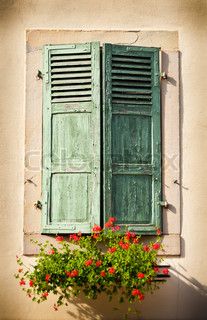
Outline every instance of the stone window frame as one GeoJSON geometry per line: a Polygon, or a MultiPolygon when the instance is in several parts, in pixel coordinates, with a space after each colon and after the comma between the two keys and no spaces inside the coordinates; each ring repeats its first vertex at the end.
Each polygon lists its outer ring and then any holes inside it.
{"type": "MultiPolygon", "coordinates": [[[[152,46],[161,48],[161,71],[167,73],[167,78],[161,81],[162,144],[162,180],[163,198],[169,203],[168,208],[163,208],[163,232],[162,241],[166,251],[161,255],[172,256],[180,255],[181,247],[180,223],[181,221],[180,202],[181,198],[180,177],[180,109],[179,95],[180,87],[179,81],[180,75],[180,69],[179,65],[180,55],[178,49],[178,33],[166,31],[97,31],[93,30],[89,31],[75,30],[28,30],[26,33],[26,80],[25,147],[25,167],[24,198],[25,202],[24,211],[24,228],[23,251],[24,255],[32,255],[37,254],[37,248],[29,241],[32,239],[43,241],[47,240],[54,241],[54,235],[41,235],[40,231],[41,227],[41,209],[38,208],[37,202],[41,200],[41,173],[42,141],[42,81],[38,74],[38,70],[42,71],[42,46],[46,44],[67,44],[71,43],[99,41],[102,43],[109,43],[142,46],[152,46]]],[[[148,240],[153,238],[153,236],[143,236],[148,240]]]]}

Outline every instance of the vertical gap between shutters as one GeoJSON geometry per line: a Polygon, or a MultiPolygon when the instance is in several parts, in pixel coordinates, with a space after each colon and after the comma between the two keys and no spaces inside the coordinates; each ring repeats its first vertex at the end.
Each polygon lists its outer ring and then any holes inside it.
{"type": "Polygon", "coordinates": [[[100,187],[101,185],[100,190],[100,223],[103,228],[104,226],[104,209],[103,205],[104,201],[103,194],[103,157],[103,116],[103,66],[103,48],[104,47],[100,46],[100,88],[100,187]]]}

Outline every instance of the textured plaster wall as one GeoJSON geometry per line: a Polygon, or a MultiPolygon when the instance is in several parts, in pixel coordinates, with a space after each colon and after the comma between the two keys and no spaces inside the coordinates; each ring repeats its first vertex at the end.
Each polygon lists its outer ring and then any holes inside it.
{"type": "MultiPolygon", "coordinates": [[[[206,161],[207,153],[207,58],[207,44],[206,40],[207,28],[207,1],[192,0],[155,0],[102,1],[84,0],[74,1],[58,0],[39,0],[15,1],[6,0],[0,2],[0,37],[1,41],[0,58],[0,188],[0,241],[1,245],[0,256],[0,319],[20,320],[91,319],[102,319],[107,320],[120,318],[104,300],[89,304],[82,300],[66,309],[56,313],[48,308],[52,301],[38,306],[29,301],[17,287],[16,282],[12,277],[16,267],[15,262],[15,254],[23,251],[24,170],[25,122],[25,89],[26,29],[71,29],[94,30],[161,30],[178,31],[179,37],[179,48],[181,52],[181,125],[182,175],[182,197],[181,201],[182,213],[181,227],[182,231],[182,253],[180,257],[168,260],[174,270],[170,281],[154,296],[147,298],[142,307],[143,319],[207,319],[207,251],[206,247],[207,235],[206,229],[207,223],[207,165],[206,161]]],[[[33,258],[26,258],[30,263],[33,258]]],[[[125,309],[124,305],[120,313],[125,309]]]]}

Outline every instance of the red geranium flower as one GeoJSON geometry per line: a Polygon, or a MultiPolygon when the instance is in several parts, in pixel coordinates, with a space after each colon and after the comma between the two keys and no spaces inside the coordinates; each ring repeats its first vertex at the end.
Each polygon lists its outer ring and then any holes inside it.
{"type": "Polygon", "coordinates": [[[99,261],[96,261],[96,267],[100,267],[102,265],[102,261],[101,260],[97,260],[99,261]]]}
{"type": "Polygon", "coordinates": [[[140,271],[137,275],[137,278],[142,279],[146,276],[142,273],[140,271]]]}
{"type": "Polygon", "coordinates": [[[144,300],[144,294],[140,293],[138,296],[138,297],[140,301],[144,300]]]}
{"type": "Polygon", "coordinates": [[[133,232],[127,231],[126,234],[126,239],[129,240],[132,238],[135,238],[136,236],[137,235],[133,232]]]}
{"type": "Polygon", "coordinates": [[[51,277],[51,275],[50,274],[46,274],[45,279],[47,283],[50,279],[51,277]]]}
{"type": "Polygon", "coordinates": [[[130,245],[128,244],[130,243],[125,243],[122,245],[122,249],[127,250],[128,250],[130,245]]]}
{"type": "Polygon", "coordinates": [[[169,269],[168,268],[164,268],[162,271],[162,272],[164,275],[168,275],[169,273],[169,269]]]}
{"type": "Polygon", "coordinates": [[[92,259],[88,259],[90,260],[85,261],[85,266],[90,266],[93,262],[93,260],[92,259]]]}
{"type": "Polygon", "coordinates": [[[108,270],[110,274],[114,274],[116,270],[115,269],[114,267],[110,267],[108,270]]]}
{"type": "Polygon", "coordinates": [[[22,279],[19,281],[19,285],[22,286],[26,285],[26,283],[24,279],[22,279]]]}
{"type": "Polygon", "coordinates": [[[112,226],[112,231],[114,232],[117,231],[118,231],[122,228],[119,226],[114,226],[113,228],[112,226]]]}
{"type": "Polygon", "coordinates": [[[105,225],[106,228],[108,228],[112,227],[112,223],[108,222],[106,222],[105,225]]]}
{"type": "Polygon", "coordinates": [[[143,250],[146,252],[148,252],[150,249],[148,245],[143,245],[143,250]]]}
{"type": "Polygon", "coordinates": [[[127,250],[129,249],[129,243],[125,243],[122,241],[120,241],[119,244],[122,249],[127,250]]]}
{"type": "Polygon", "coordinates": [[[110,253],[114,253],[117,249],[116,247],[112,247],[108,249],[109,254],[110,253]]]}
{"type": "Polygon", "coordinates": [[[153,246],[154,251],[155,250],[159,250],[160,246],[160,244],[158,243],[154,243],[153,246]]]}
{"type": "Polygon", "coordinates": [[[139,289],[133,289],[132,291],[132,295],[135,296],[142,294],[141,293],[139,289]]]}
{"type": "Polygon", "coordinates": [[[116,222],[117,219],[114,217],[110,217],[108,221],[113,224],[115,222],[116,222]]]}
{"type": "Polygon", "coordinates": [[[76,234],[71,234],[69,237],[69,239],[75,242],[78,242],[80,240],[80,236],[79,236],[76,234]]]}
{"type": "Polygon", "coordinates": [[[134,245],[135,244],[139,243],[139,238],[135,237],[133,240],[134,245]]]}
{"type": "Polygon", "coordinates": [[[42,297],[46,297],[45,298],[49,295],[48,292],[44,292],[43,294],[42,292],[42,297]]]}
{"type": "Polygon", "coordinates": [[[101,276],[104,277],[106,276],[106,273],[103,269],[100,273],[101,276]]]}
{"type": "Polygon", "coordinates": [[[29,286],[32,287],[33,287],[34,283],[34,281],[32,280],[29,281],[29,286]]]}
{"type": "Polygon", "coordinates": [[[71,271],[71,275],[69,276],[73,277],[77,277],[79,273],[78,270],[75,269],[71,271]]]}
{"type": "Polygon", "coordinates": [[[157,274],[159,272],[159,268],[158,267],[154,267],[154,270],[157,274]]]}
{"type": "Polygon", "coordinates": [[[67,276],[67,277],[71,277],[71,272],[67,271],[65,271],[65,272],[67,276]]]}
{"type": "Polygon", "coordinates": [[[51,255],[55,254],[55,250],[53,249],[51,250],[50,251],[49,249],[48,254],[51,255]]]}
{"type": "Polygon", "coordinates": [[[55,238],[57,242],[61,242],[65,239],[64,238],[63,236],[56,236],[56,238],[55,238]]]}
{"type": "Polygon", "coordinates": [[[157,227],[156,233],[157,235],[161,235],[161,230],[158,228],[157,227]]]}
{"type": "Polygon", "coordinates": [[[98,239],[99,237],[99,233],[95,233],[92,235],[93,239],[98,239]]]}
{"type": "Polygon", "coordinates": [[[97,233],[101,232],[102,228],[100,226],[96,225],[94,225],[93,229],[92,227],[92,232],[97,233]]]}

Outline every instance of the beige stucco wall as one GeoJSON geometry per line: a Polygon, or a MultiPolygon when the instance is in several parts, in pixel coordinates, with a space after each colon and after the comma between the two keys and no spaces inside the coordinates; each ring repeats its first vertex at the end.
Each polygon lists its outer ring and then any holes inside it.
{"type": "MultiPolygon", "coordinates": [[[[207,166],[206,162],[207,152],[207,109],[206,105],[207,97],[207,44],[206,40],[207,28],[207,1],[163,0],[96,1],[90,0],[69,1],[41,0],[14,1],[6,0],[0,2],[0,37],[1,41],[0,60],[0,161],[0,181],[1,185],[0,200],[0,237],[1,241],[0,260],[0,319],[19,319],[23,320],[56,319],[116,319],[120,318],[106,302],[102,300],[88,305],[85,300],[80,300],[76,306],[72,305],[67,309],[63,309],[57,313],[47,307],[53,303],[50,301],[38,306],[34,304],[17,288],[17,284],[12,275],[15,271],[15,255],[23,251],[24,169],[25,135],[25,94],[26,54],[26,29],[43,29],[122,30],[149,30],[178,31],[179,39],[179,48],[181,52],[181,93],[180,97],[181,113],[181,160],[182,172],[181,223],[182,239],[181,256],[168,260],[174,270],[170,281],[154,296],[147,298],[142,307],[143,319],[206,319],[207,309],[207,251],[206,247],[207,235],[206,229],[207,223],[207,166]]],[[[32,258],[25,258],[30,263],[32,258]]]]}

